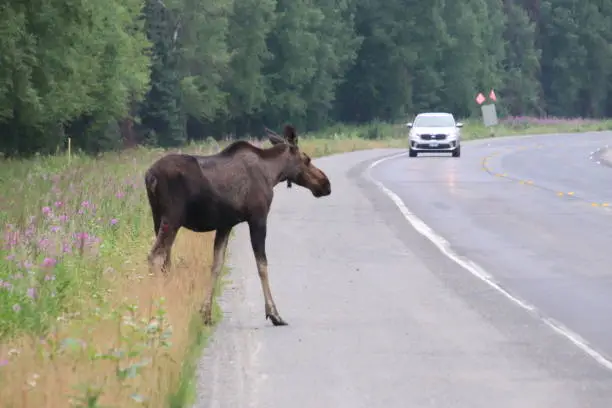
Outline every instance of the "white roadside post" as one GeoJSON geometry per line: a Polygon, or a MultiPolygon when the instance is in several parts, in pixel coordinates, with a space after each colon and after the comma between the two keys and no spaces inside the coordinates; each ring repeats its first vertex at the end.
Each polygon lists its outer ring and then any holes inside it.
{"type": "Polygon", "coordinates": [[[491,136],[495,136],[494,126],[498,124],[498,120],[496,110],[495,103],[483,105],[481,107],[483,118],[483,122],[485,126],[490,128],[491,136]]]}

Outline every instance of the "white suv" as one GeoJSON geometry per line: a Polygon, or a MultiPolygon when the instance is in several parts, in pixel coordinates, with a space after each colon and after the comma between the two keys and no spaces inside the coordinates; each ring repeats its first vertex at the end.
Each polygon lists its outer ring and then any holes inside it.
{"type": "Polygon", "coordinates": [[[413,122],[407,124],[409,130],[409,157],[416,157],[419,152],[442,152],[451,153],[453,157],[460,157],[460,147],[461,135],[460,130],[463,126],[461,122],[456,122],[454,117],[451,113],[437,112],[419,113],[413,122]]]}

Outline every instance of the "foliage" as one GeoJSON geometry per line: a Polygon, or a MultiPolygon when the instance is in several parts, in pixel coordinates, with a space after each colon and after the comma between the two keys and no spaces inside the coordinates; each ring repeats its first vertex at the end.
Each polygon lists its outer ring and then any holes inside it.
{"type": "Polygon", "coordinates": [[[3,134],[1,148],[5,154],[30,153],[37,151],[51,152],[64,144],[65,126],[73,122],[88,121],[87,132],[81,132],[76,141],[84,145],[85,136],[96,139],[110,118],[119,118],[127,113],[129,99],[140,97],[148,85],[148,59],[145,54],[147,43],[142,28],[140,0],[112,0],[108,2],[55,0],[46,2],[9,2],[0,6],[0,46],[2,53],[0,68],[0,130],[3,134]]]}
{"type": "Polygon", "coordinates": [[[417,1],[385,0],[129,0],[93,1],[54,0],[32,4],[18,1],[0,6],[0,46],[3,50],[0,68],[0,151],[5,155],[44,153],[66,150],[69,136],[73,147],[93,154],[137,143],[170,147],[210,137],[262,135],[264,126],[276,128],[289,121],[304,131],[318,131],[338,123],[399,122],[421,110],[448,110],[463,118],[481,115],[473,97],[479,92],[497,91],[500,116],[515,115],[603,117],[612,114],[612,4],[592,1],[470,0],[459,2],[444,0],[417,1]]]}

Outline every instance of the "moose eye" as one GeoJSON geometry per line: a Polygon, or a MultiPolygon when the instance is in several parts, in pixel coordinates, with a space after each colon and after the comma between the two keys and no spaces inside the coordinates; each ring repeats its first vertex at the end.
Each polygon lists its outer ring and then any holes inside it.
{"type": "Polygon", "coordinates": [[[310,165],[311,161],[311,158],[307,156],[306,156],[305,160],[305,164],[308,165],[310,165]]]}

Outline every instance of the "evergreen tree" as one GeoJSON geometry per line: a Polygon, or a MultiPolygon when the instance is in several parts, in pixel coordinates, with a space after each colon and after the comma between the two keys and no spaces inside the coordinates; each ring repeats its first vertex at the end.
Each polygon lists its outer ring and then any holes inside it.
{"type": "Polygon", "coordinates": [[[149,132],[147,136],[150,141],[164,147],[177,146],[186,141],[185,118],[181,110],[181,83],[179,75],[179,55],[177,47],[178,30],[179,28],[171,12],[164,3],[158,0],[147,0],[147,4],[145,9],[147,34],[152,44],[151,57],[151,87],[141,108],[141,113],[142,122],[149,132]]]}
{"type": "Polygon", "coordinates": [[[502,89],[503,103],[508,112],[513,115],[541,114],[540,103],[541,88],[539,82],[540,59],[541,53],[536,47],[536,39],[535,24],[530,20],[526,11],[520,5],[508,1],[505,8],[507,21],[504,37],[506,44],[506,56],[504,62],[504,84],[502,89]]]}

